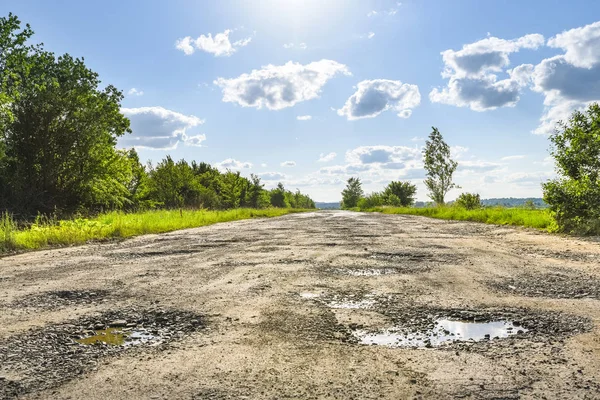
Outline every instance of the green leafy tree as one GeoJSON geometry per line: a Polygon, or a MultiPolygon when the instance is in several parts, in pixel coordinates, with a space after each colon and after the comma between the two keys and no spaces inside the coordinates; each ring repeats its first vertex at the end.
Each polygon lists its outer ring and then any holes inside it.
{"type": "Polygon", "coordinates": [[[289,207],[289,203],[286,200],[286,192],[283,185],[280,181],[275,189],[271,190],[270,195],[270,204],[274,207],[285,208],[289,207]]]}
{"type": "Polygon", "coordinates": [[[406,207],[411,206],[415,203],[416,186],[409,182],[393,181],[389,183],[384,192],[384,195],[389,198],[385,202],[386,205],[399,206],[406,207]]]}
{"type": "Polygon", "coordinates": [[[240,172],[232,172],[228,170],[222,177],[221,180],[221,193],[222,203],[223,207],[228,208],[238,208],[243,197],[244,179],[240,176],[240,172]]]}
{"type": "Polygon", "coordinates": [[[346,188],[342,192],[342,201],[341,208],[346,209],[357,207],[359,201],[364,195],[361,182],[359,178],[352,177],[348,179],[346,188]]]}
{"type": "Polygon", "coordinates": [[[424,159],[424,165],[427,172],[427,177],[424,182],[429,192],[429,197],[438,205],[444,205],[444,199],[449,190],[460,187],[452,182],[452,177],[457,167],[458,163],[451,159],[450,148],[443,139],[442,135],[437,128],[433,127],[423,151],[424,159]]]}
{"type": "Polygon", "coordinates": [[[557,229],[563,232],[582,234],[600,234],[600,106],[596,103],[590,105],[585,112],[575,111],[567,122],[559,122],[555,131],[550,137],[552,145],[551,153],[556,162],[556,170],[560,177],[543,184],[544,198],[555,218],[557,223],[557,229]]]}
{"type": "Polygon", "coordinates": [[[478,209],[482,207],[480,196],[479,194],[471,193],[461,193],[455,202],[456,206],[464,208],[468,210],[478,209]]]}
{"type": "Polygon", "coordinates": [[[246,196],[246,202],[248,207],[255,208],[262,208],[266,205],[262,194],[264,190],[264,186],[258,176],[251,174],[248,188],[246,196]]]}
{"type": "Polygon", "coordinates": [[[54,54],[43,50],[42,45],[26,46],[25,42],[33,33],[29,27],[20,31],[20,23],[16,17],[0,18],[0,83],[3,95],[0,106],[1,134],[3,151],[2,178],[5,206],[27,214],[76,211],[123,207],[129,202],[127,186],[131,180],[131,167],[126,154],[115,149],[117,138],[129,131],[129,120],[120,113],[122,93],[110,84],[101,89],[98,75],[86,67],[83,59],[76,59],[67,54],[56,58],[54,54]]]}

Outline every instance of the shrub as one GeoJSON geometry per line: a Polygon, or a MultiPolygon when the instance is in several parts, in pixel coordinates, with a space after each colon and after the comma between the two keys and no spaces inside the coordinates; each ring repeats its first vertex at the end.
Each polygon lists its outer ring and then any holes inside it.
{"type": "Polygon", "coordinates": [[[560,122],[555,132],[551,135],[552,149],[551,154],[555,158],[557,172],[560,177],[543,184],[544,200],[548,205],[556,221],[558,231],[579,234],[600,234],[600,105],[593,104],[584,112],[575,111],[566,123],[560,122]]]}
{"type": "Polygon", "coordinates": [[[470,210],[481,208],[481,200],[479,194],[471,193],[462,193],[457,199],[455,203],[458,207],[461,207],[470,210]]]}

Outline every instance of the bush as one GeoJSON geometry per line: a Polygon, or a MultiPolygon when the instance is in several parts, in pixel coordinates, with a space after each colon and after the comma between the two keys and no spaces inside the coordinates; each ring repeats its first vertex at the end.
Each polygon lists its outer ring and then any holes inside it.
{"type": "Polygon", "coordinates": [[[600,234],[600,108],[597,103],[592,105],[584,112],[574,112],[567,123],[560,122],[555,132],[550,138],[552,145],[552,155],[555,159],[558,173],[560,177],[543,184],[544,200],[548,205],[556,221],[558,231],[569,233],[596,235],[600,234]]]}
{"type": "Polygon", "coordinates": [[[456,206],[461,207],[468,210],[472,210],[476,209],[481,208],[481,200],[479,194],[471,193],[462,193],[455,202],[456,206]]]}

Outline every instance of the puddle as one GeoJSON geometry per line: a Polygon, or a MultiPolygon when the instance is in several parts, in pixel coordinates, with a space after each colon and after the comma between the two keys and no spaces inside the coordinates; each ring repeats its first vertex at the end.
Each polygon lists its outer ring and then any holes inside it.
{"type": "Polygon", "coordinates": [[[156,344],[160,342],[160,338],[157,337],[144,330],[126,330],[118,328],[107,328],[109,329],[97,330],[94,331],[94,335],[80,339],[74,340],[77,342],[84,345],[89,345],[104,344],[114,346],[129,346],[142,344],[146,344],[152,342],[156,344]]]}
{"type": "Polygon", "coordinates": [[[430,330],[422,332],[408,332],[398,328],[393,328],[375,333],[371,333],[364,331],[356,331],[352,334],[359,340],[359,343],[367,345],[378,345],[390,347],[436,347],[448,343],[456,342],[490,340],[505,338],[514,335],[527,332],[527,329],[516,325],[510,321],[502,321],[480,322],[464,321],[445,319],[437,319],[433,328],[430,330]]]}

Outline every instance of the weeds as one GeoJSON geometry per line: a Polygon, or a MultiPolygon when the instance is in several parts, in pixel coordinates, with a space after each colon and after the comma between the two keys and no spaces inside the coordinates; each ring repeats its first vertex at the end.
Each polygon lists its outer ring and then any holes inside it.
{"type": "Polygon", "coordinates": [[[112,212],[103,214],[91,219],[79,218],[71,220],[55,220],[39,217],[29,228],[17,229],[12,217],[8,213],[1,214],[0,227],[0,253],[16,250],[30,250],[53,246],[63,246],[81,244],[91,240],[98,240],[130,237],[145,234],[160,233],[189,228],[199,227],[221,222],[264,217],[277,217],[285,214],[306,211],[299,209],[285,209],[271,208],[269,209],[238,209],[223,211],[189,210],[165,210],[134,213],[112,212]]]}
{"type": "Polygon", "coordinates": [[[423,216],[440,219],[480,222],[490,224],[521,226],[552,231],[555,230],[555,223],[551,215],[548,210],[535,210],[520,208],[489,207],[470,210],[458,207],[438,207],[416,208],[407,208],[377,207],[361,211],[375,212],[379,212],[387,214],[406,214],[423,216]]]}

